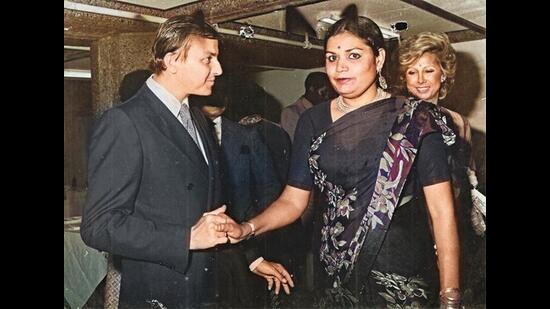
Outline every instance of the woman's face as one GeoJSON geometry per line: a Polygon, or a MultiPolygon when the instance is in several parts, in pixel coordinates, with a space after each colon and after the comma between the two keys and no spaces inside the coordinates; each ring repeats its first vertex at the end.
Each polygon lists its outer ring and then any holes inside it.
{"type": "Polygon", "coordinates": [[[326,72],[332,85],[336,91],[343,96],[351,99],[360,97],[368,92],[376,91],[377,65],[381,70],[385,57],[385,53],[383,49],[379,49],[379,56],[375,57],[373,50],[358,37],[348,32],[343,32],[328,39],[325,57],[326,72]]]}
{"type": "Polygon", "coordinates": [[[436,103],[438,98],[439,92],[442,82],[442,78],[445,78],[439,62],[436,56],[432,53],[426,52],[405,70],[406,85],[409,92],[418,98],[429,102],[436,103]]]}

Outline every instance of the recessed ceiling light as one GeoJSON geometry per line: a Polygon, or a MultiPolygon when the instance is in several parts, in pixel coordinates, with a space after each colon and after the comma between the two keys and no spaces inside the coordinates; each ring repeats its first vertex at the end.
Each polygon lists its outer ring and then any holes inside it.
{"type": "Polygon", "coordinates": [[[408,22],[406,21],[397,21],[390,24],[390,26],[392,31],[397,33],[402,32],[408,30],[408,22]]]}

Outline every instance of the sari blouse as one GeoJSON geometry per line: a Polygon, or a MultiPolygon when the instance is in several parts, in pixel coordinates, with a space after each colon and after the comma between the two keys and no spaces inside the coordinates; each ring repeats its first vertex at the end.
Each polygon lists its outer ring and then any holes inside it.
{"type": "MultiPolygon", "coordinates": [[[[346,213],[335,216],[346,216],[341,219],[343,225],[335,224],[338,231],[334,231],[334,226],[326,226],[320,231],[325,240],[325,247],[321,247],[321,259],[325,261],[325,271],[339,283],[346,280],[353,267],[354,262],[361,247],[355,249],[356,245],[350,247],[354,252],[351,265],[341,265],[342,261],[346,264],[348,259],[341,256],[334,256],[334,251],[326,251],[327,236],[330,243],[337,247],[339,241],[345,240],[349,243],[362,221],[366,208],[374,193],[382,155],[388,141],[389,135],[398,115],[403,112],[403,100],[392,97],[369,104],[343,116],[334,122],[331,120],[330,102],[325,102],[315,106],[301,115],[295,135],[288,184],[301,189],[310,190],[320,182],[329,183],[329,187],[337,186],[347,194],[353,193],[353,197],[349,202],[350,206],[346,213]],[[323,171],[314,178],[310,167],[312,153],[316,153],[315,164],[323,171]],[[329,127],[332,134],[329,142],[323,143],[323,138],[318,139],[329,127]],[[317,139],[318,146],[311,145],[317,139]],[[327,228],[332,229],[328,233],[327,228]]],[[[444,142],[442,134],[425,134],[420,141],[417,155],[400,196],[411,195],[417,198],[422,197],[422,187],[450,180],[447,158],[447,147],[444,142]]],[[[326,191],[326,198],[322,206],[326,222],[327,202],[332,194],[326,191]]],[[[330,214],[332,221],[335,214],[330,214]]],[[[410,273],[417,273],[412,268],[410,273]]]]}

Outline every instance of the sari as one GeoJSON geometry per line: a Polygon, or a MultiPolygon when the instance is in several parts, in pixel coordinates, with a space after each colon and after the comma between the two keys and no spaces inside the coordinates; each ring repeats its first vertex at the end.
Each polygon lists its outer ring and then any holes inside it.
{"type": "Polygon", "coordinates": [[[325,296],[320,302],[320,306],[336,306],[353,307],[360,302],[358,292],[354,293],[344,286],[350,283],[351,274],[361,259],[360,275],[367,275],[385,289],[377,293],[391,305],[419,305],[419,298],[427,299],[427,292],[421,287],[427,285],[417,276],[407,277],[396,274],[377,271],[373,267],[390,226],[395,211],[400,206],[400,199],[424,137],[432,133],[439,133],[447,145],[453,144],[456,136],[446,124],[446,119],[439,107],[423,101],[394,97],[369,104],[343,116],[328,126],[324,132],[313,138],[309,152],[309,166],[315,185],[325,196],[327,204],[322,215],[320,261],[327,277],[328,287],[325,291],[325,296]],[[375,141],[386,142],[380,155],[375,141]]]}

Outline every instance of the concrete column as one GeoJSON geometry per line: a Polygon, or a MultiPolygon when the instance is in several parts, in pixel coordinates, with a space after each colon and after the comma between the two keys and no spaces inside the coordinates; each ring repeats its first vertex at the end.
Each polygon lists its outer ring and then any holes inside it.
{"type": "Polygon", "coordinates": [[[151,48],[155,35],[154,31],[146,33],[125,33],[106,37],[93,42],[91,46],[92,103],[93,109],[96,116],[100,115],[103,111],[119,103],[119,87],[123,78],[126,74],[139,69],[148,69],[151,56],[151,48]]]}

